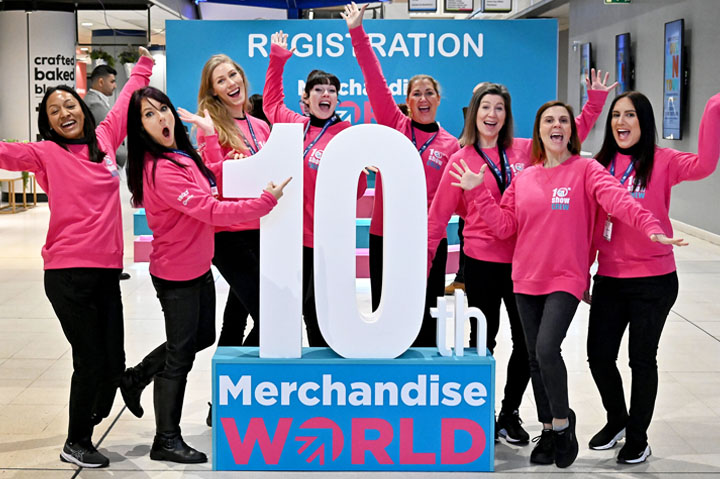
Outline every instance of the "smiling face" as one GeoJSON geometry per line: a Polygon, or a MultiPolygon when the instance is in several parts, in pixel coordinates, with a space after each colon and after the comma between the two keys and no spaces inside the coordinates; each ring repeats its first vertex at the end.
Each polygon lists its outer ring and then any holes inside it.
{"type": "Polygon", "coordinates": [[[562,106],[554,106],[547,109],[542,113],[539,126],[539,133],[547,155],[548,154],[560,155],[568,152],[568,145],[571,139],[572,130],[571,117],[567,109],[562,106]]]}
{"type": "Polygon", "coordinates": [[[619,148],[629,148],[637,144],[641,136],[641,130],[635,106],[629,98],[625,97],[616,102],[611,113],[611,127],[614,138],[619,148]]]}
{"type": "Polygon", "coordinates": [[[143,128],[150,137],[157,143],[167,148],[176,148],[176,144],[174,135],[175,119],[173,114],[169,106],[150,98],[143,98],[141,104],[141,116],[143,128]]]}
{"type": "Polygon", "coordinates": [[[246,99],[246,85],[242,75],[235,67],[232,63],[222,63],[213,70],[211,77],[212,86],[214,95],[218,97],[225,106],[232,111],[239,110],[241,114],[244,110],[244,106],[246,99]]]}
{"type": "Polygon", "coordinates": [[[498,137],[501,130],[505,124],[506,116],[505,102],[502,96],[494,94],[487,94],[481,98],[476,117],[476,125],[482,147],[493,147],[497,142],[498,137]]]}
{"type": "Polygon", "coordinates": [[[338,103],[338,94],[336,86],[329,84],[315,84],[310,90],[310,92],[304,94],[304,100],[310,113],[314,116],[320,119],[325,120],[331,117],[334,113],[338,103]]]}
{"type": "Polygon", "coordinates": [[[62,90],[57,90],[48,97],[46,108],[50,128],[55,131],[58,135],[67,139],[78,139],[83,137],[83,131],[85,116],[79,103],[75,97],[70,93],[62,90]]]}
{"type": "Polygon", "coordinates": [[[411,118],[417,122],[423,124],[429,124],[435,121],[437,108],[440,103],[440,96],[433,83],[429,78],[423,78],[414,82],[411,88],[408,96],[406,100],[411,113],[411,118]]]}

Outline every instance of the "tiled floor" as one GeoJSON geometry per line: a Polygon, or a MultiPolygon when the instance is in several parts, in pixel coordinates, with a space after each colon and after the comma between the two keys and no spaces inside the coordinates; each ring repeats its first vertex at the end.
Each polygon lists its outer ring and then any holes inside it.
{"type": "MultiPolygon", "coordinates": [[[[212,473],[210,465],[183,466],[150,461],[148,454],[154,431],[151,392],[142,397],[146,415],[139,420],[125,410],[118,395],[113,413],[96,429],[95,440],[100,442],[99,449],[111,459],[111,467],[104,470],[77,470],[57,459],[67,428],[69,379],[71,374],[70,348],[43,292],[41,250],[49,218],[46,205],[19,214],[0,216],[0,478],[122,478],[231,477],[230,473],[212,473]]],[[[585,361],[585,347],[588,307],[581,305],[564,344],[563,352],[569,372],[571,403],[578,414],[578,435],[582,443],[579,458],[569,470],[531,466],[528,461],[531,446],[517,447],[501,442],[496,449],[496,477],[543,477],[553,474],[582,477],[615,477],[642,476],[662,478],[720,477],[720,247],[691,237],[691,246],[677,251],[681,291],[667,324],[660,347],[660,391],[649,439],[654,453],[647,463],[636,466],[618,466],[613,458],[617,450],[591,452],[583,445],[604,423],[604,413],[585,361]]],[[[133,278],[122,283],[126,331],[126,351],[129,365],[164,339],[162,314],[145,265],[132,263],[131,210],[125,211],[126,239],[126,269],[133,278]]],[[[199,354],[189,380],[182,424],[185,440],[202,451],[211,451],[211,433],[204,423],[210,391],[210,361],[212,348],[199,354]]],[[[509,346],[509,330],[505,323],[498,342],[498,384],[503,384],[509,346]]],[[[520,412],[532,437],[539,433],[531,393],[529,389],[520,412]]],[[[377,478],[441,477],[437,474],[337,473],[325,477],[355,478],[368,476],[377,478]]],[[[232,477],[263,478],[314,477],[317,473],[247,473],[232,473],[232,477]]],[[[228,286],[218,276],[219,318],[228,286]]],[[[366,306],[369,298],[367,281],[359,281],[359,291],[366,306]]],[[[624,344],[620,361],[628,385],[627,356],[624,344]]],[[[446,474],[446,477],[480,477],[478,474],[446,474]]]]}

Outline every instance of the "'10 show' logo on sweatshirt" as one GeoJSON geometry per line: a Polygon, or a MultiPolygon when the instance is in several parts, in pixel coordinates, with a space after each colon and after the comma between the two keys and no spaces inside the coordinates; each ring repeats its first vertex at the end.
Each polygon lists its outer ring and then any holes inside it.
{"type": "Polygon", "coordinates": [[[569,210],[570,203],[570,199],[568,196],[572,187],[561,187],[553,189],[553,194],[551,202],[551,210],[569,210]]]}

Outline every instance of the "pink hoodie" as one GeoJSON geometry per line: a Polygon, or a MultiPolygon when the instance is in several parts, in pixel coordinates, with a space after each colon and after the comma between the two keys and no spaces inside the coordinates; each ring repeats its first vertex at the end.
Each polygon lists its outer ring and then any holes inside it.
{"type": "MultiPolygon", "coordinates": [[[[354,50],[365,80],[368,97],[378,123],[396,129],[412,140],[414,132],[416,145],[420,149],[433,135],[437,135],[424,151],[421,156],[426,177],[427,195],[427,207],[429,208],[434,197],[444,169],[451,155],[460,148],[457,139],[441,127],[438,132],[426,132],[412,126],[412,120],[403,114],[397,105],[383,75],[382,70],[363,27],[360,26],[350,30],[350,34],[354,50]]],[[[370,229],[370,233],[376,235],[382,235],[383,227],[383,199],[381,175],[377,175],[375,186],[375,196],[370,229]]]]}
{"type": "MultiPolygon", "coordinates": [[[[305,136],[303,146],[304,150],[317,139],[312,148],[304,158],[304,212],[303,245],[307,247],[313,247],[313,228],[315,189],[318,168],[325,148],[335,135],[352,125],[346,121],[339,121],[328,128],[324,134],[318,138],[323,128],[310,125],[305,136]]],[[[310,121],[310,117],[303,116],[287,108],[284,103],[283,81],[282,77],[285,63],[293,55],[290,51],[273,44],[271,48],[270,59],[263,94],[263,111],[271,123],[302,123],[306,128],[310,121]]],[[[367,187],[367,178],[361,173],[356,197],[360,198],[364,193],[367,187]]]]}
{"type": "MultiPolygon", "coordinates": [[[[630,174],[624,185],[644,208],[653,213],[660,221],[663,230],[672,237],[672,227],[669,217],[669,206],[672,187],[680,182],[698,180],[707,177],[715,171],[720,153],[720,138],[718,134],[720,126],[720,94],[716,94],[708,101],[700,125],[698,143],[698,154],[680,152],[672,149],[656,147],[652,172],[649,183],[645,189],[632,192],[634,175],[630,174]]],[[[614,221],[610,243],[603,236],[603,230],[607,217],[607,212],[602,209],[597,214],[593,246],[599,251],[598,262],[598,274],[618,278],[643,277],[661,275],[676,271],[672,246],[653,242],[646,236],[618,221],[614,221]]],[[[631,162],[631,156],[618,154],[615,159],[615,176],[619,182],[631,162]]]]}
{"type": "MultiPolygon", "coordinates": [[[[235,151],[231,148],[227,146],[222,146],[216,141],[206,142],[206,138],[202,130],[198,128],[197,136],[198,149],[205,163],[213,172],[217,179],[217,184],[220,194],[219,199],[226,200],[222,193],[222,165],[225,160],[234,158],[235,151]],[[218,152],[208,152],[207,149],[217,148],[218,152]],[[219,161],[213,161],[213,158],[219,158],[219,161]]],[[[250,115],[246,113],[246,119],[235,119],[235,123],[247,140],[253,150],[255,150],[254,154],[265,145],[270,134],[270,129],[266,122],[250,115]],[[251,135],[248,123],[252,124],[252,130],[255,134],[255,138],[251,135]]],[[[260,228],[259,220],[228,226],[222,226],[216,227],[216,232],[227,231],[232,231],[255,230],[260,228]]],[[[237,200],[232,198],[227,200],[232,201],[237,200]]]]}
{"type": "Polygon", "coordinates": [[[191,159],[181,154],[169,153],[170,157],[185,167],[181,167],[163,157],[158,159],[153,180],[153,162],[149,155],[145,157],[143,204],[145,208],[149,227],[153,232],[152,250],[149,270],[152,275],[166,280],[181,281],[197,278],[209,270],[214,252],[214,226],[230,226],[241,222],[255,220],[271,211],[277,202],[273,195],[265,191],[259,198],[237,201],[220,201],[212,195],[210,183],[191,159]]]}
{"type": "Polygon", "coordinates": [[[153,63],[149,58],[141,57],[112,109],[95,130],[99,149],[107,154],[101,163],[90,162],[87,145],[67,144],[68,151],[50,140],[25,144],[0,142],[0,167],[11,170],[33,172],[43,190],[47,193],[51,215],[45,244],[42,250],[44,269],[85,268],[123,268],[123,241],[119,190],[120,180],[115,157],[116,151],[126,135],[127,111],[130,97],[134,91],[149,84],[153,63]]]}
{"type": "Polygon", "coordinates": [[[512,262],[512,278],[515,293],[542,295],[564,290],[580,299],[587,288],[588,259],[598,205],[604,207],[620,220],[647,235],[664,233],[660,223],[652,214],[640,206],[596,160],[574,156],[553,168],[545,168],[541,165],[534,165],[526,169],[505,192],[499,205],[485,183],[481,184],[473,201],[480,216],[495,232],[499,239],[509,238],[516,234],[517,240],[512,262]]]}
{"type": "MultiPolygon", "coordinates": [[[[482,219],[473,200],[477,195],[477,189],[468,192],[450,184],[457,181],[448,173],[455,170],[452,165],[463,159],[472,171],[477,172],[485,162],[472,145],[464,147],[452,156],[445,169],[429,213],[428,238],[429,258],[433,258],[439,243],[446,233],[446,227],[451,216],[458,208],[465,209],[464,246],[465,254],[475,259],[491,262],[511,263],[515,244],[515,235],[505,239],[497,238],[493,230],[482,219]]],[[[602,91],[590,90],[588,100],[581,113],[575,120],[580,140],[584,141],[601,113],[608,94],[602,91]]],[[[516,180],[516,176],[531,163],[532,139],[515,138],[510,149],[505,150],[512,173],[511,185],[516,180]]],[[[494,176],[488,169],[484,179],[485,186],[496,201],[500,202],[502,196],[494,176]]],[[[501,161],[497,148],[481,149],[494,164],[500,167],[501,161]]]]}

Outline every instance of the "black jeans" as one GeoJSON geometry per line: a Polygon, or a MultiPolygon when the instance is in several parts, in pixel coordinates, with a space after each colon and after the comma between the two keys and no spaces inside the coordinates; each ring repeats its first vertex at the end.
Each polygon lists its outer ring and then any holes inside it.
{"type": "MultiPolygon", "coordinates": [[[[445,274],[447,259],[447,240],[445,237],[439,244],[431,266],[426,289],[424,313],[422,327],[412,347],[436,347],[436,338],[437,320],[430,315],[430,308],[436,306],[438,297],[443,297],[445,288],[445,274]]],[[[381,297],[382,283],[383,237],[370,234],[369,243],[369,253],[372,307],[374,312],[379,305],[381,297]]]]}
{"type": "MultiPolygon", "coordinates": [[[[493,355],[496,344],[496,338],[500,324],[500,313],[501,301],[504,302],[510,323],[512,343],[512,351],[507,368],[507,375],[502,404],[502,411],[511,412],[519,408],[524,393],[530,380],[530,373],[528,355],[523,329],[515,298],[511,276],[511,263],[484,262],[467,256],[465,266],[465,289],[468,299],[469,306],[479,308],[485,316],[487,324],[487,347],[493,355]]],[[[470,346],[476,346],[476,336],[477,320],[471,318],[471,327],[470,346]]]]}
{"type": "Polygon", "coordinates": [[[579,303],[577,298],[566,292],[554,292],[546,295],[537,295],[516,294],[516,300],[526,339],[528,350],[531,377],[539,421],[546,424],[551,423],[553,418],[567,418],[569,414],[569,406],[567,380],[567,371],[561,353],[561,346],[579,303]]]}
{"type": "Polygon", "coordinates": [[[328,347],[327,343],[321,333],[318,322],[315,304],[314,281],[314,249],[312,248],[303,246],[303,304],[302,309],[309,345],[312,347],[328,347]]]}
{"type": "Polygon", "coordinates": [[[200,277],[187,281],[170,281],[152,276],[152,281],[163,309],[167,341],[149,354],[143,361],[157,366],[147,368],[160,371],[156,374],[166,379],[184,380],[191,369],[197,352],[213,345],[215,338],[215,289],[212,275],[209,271],[200,277]],[[164,362],[164,367],[160,370],[157,365],[164,362]]]}
{"type": "Polygon", "coordinates": [[[125,368],[123,313],[119,280],[120,269],[87,268],[47,269],[44,275],[45,291],[61,324],[64,333],[72,348],[73,372],[70,391],[68,441],[74,442],[91,439],[93,427],[92,414],[99,419],[107,417],[110,412],[121,376],[125,368]]]}
{"type": "Polygon", "coordinates": [[[259,230],[248,230],[231,232],[219,232],[215,234],[215,250],[213,263],[231,287],[223,315],[223,322],[217,346],[259,346],[259,277],[260,245],[259,230]],[[244,342],[243,337],[246,328],[248,313],[253,318],[254,325],[244,342]]]}
{"type": "Polygon", "coordinates": [[[615,278],[597,275],[594,279],[587,343],[588,358],[592,375],[599,390],[609,423],[617,425],[626,425],[626,441],[641,445],[647,443],[647,433],[653,414],[658,387],[657,352],[660,338],[667,317],[678,295],[678,280],[676,271],[666,275],[634,278],[615,278]],[[616,362],[622,338],[626,329],[629,329],[629,364],[632,374],[629,416],[626,406],[622,381],[616,362]]]}

